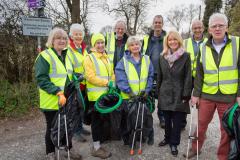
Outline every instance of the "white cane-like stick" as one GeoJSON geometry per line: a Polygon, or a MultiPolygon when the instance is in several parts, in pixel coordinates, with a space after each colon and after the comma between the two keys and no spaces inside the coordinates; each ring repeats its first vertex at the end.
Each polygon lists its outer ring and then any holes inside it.
{"type": "Polygon", "coordinates": [[[190,119],[190,124],[189,128],[190,127],[189,132],[188,136],[189,135],[188,139],[188,143],[187,150],[186,160],[188,160],[189,151],[191,138],[192,129],[192,125],[193,113],[193,108],[191,105],[191,111],[190,116],[191,114],[190,119]]]}

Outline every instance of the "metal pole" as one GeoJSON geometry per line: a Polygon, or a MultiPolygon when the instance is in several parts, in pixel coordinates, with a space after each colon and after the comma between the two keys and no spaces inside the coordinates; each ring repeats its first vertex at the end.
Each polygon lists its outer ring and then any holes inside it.
{"type": "MultiPolygon", "coordinates": [[[[41,38],[39,35],[37,38],[37,53],[40,53],[42,49],[41,48],[41,38]]],[[[36,11],[36,12],[37,17],[41,17],[40,16],[39,12],[40,14],[39,9],[34,10],[36,11]]]]}

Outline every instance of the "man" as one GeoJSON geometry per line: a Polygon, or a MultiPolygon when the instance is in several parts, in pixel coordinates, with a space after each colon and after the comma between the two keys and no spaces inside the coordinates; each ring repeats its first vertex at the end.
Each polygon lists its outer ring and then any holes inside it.
{"type": "MultiPolygon", "coordinates": [[[[227,17],[223,14],[219,13],[215,13],[209,17],[209,34],[211,35],[207,42],[204,42],[200,47],[200,51],[197,60],[197,70],[194,84],[194,88],[193,95],[191,101],[193,105],[199,105],[199,117],[198,121],[199,125],[198,135],[199,153],[201,149],[204,142],[205,135],[208,125],[212,119],[216,108],[217,109],[220,121],[222,118],[223,113],[237,101],[239,105],[240,103],[239,76],[240,72],[239,49],[239,37],[230,36],[227,34],[228,28],[228,21],[227,17]]],[[[221,138],[217,153],[218,160],[224,160],[228,159],[228,155],[230,146],[229,136],[223,128],[221,122],[220,122],[221,138]]],[[[191,158],[195,156],[197,152],[197,144],[196,140],[192,142],[192,147],[189,152],[188,158],[191,158]]]]}
{"type": "MultiPolygon", "coordinates": [[[[191,27],[192,32],[192,36],[189,38],[184,40],[184,46],[186,50],[186,52],[190,53],[191,63],[192,74],[193,80],[193,82],[196,74],[196,61],[199,50],[199,47],[201,43],[208,40],[206,39],[205,39],[203,35],[204,27],[202,21],[196,19],[194,20],[193,21],[191,27]]],[[[187,114],[186,113],[184,120],[182,124],[182,129],[185,129],[185,127],[187,123],[186,118],[187,118],[187,114]]]]}
{"type": "Polygon", "coordinates": [[[119,21],[116,22],[116,24],[114,28],[114,32],[108,33],[107,32],[106,39],[106,51],[110,59],[110,60],[114,67],[114,69],[117,63],[123,56],[124,52],[126,48],[126,42],[128,38],[128,36],[126,33],[126,25],[124,21],[119,20],[119,21]]]}
{"type": "MultiPolygon", "coordinates": [[[[163,25],[163,17],[160,15],[156,15],[153,19],[153,25],[152,23],[153,30],[151,30],[150,34],[145,36],[144,37],[142,52],[144,54],[149,55],[152,63],[154,67],[154,84],[156,84],[157,78],[157,74],[159,70],[159,65],[160,55],[163,49],[163,43],[164,37],[166,34],[166,32],[162,29],[163,25]]],[[[165,127],[165,123],[163,115],[163,112],[158,109],[158,117],[160,121],[160,125],[163,129],[165,127]]],[[[157,89],[155,89],[155,97],[157,100],[158,96],[157,89]]],[[[156,88],[154,85],[153,88],[155,87],[156,88]]]]}

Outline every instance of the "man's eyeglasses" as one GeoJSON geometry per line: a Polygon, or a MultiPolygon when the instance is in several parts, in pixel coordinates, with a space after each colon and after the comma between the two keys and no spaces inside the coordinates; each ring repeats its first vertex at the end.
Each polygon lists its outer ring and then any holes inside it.
{"type": "Polygon", "coordinates": [[[219,24],[217,25],[213,25],[209,27],[212,29],[218,29],[216,28],[222,29],[226,27],[227,26],[223,24],[219,24]]]}

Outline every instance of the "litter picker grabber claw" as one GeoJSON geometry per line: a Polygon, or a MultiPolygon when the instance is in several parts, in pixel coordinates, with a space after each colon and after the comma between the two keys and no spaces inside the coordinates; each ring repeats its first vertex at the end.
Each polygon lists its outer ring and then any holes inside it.
{"type": "Polygon", "coordinates": [[[190,125],[189,129],[188,144],[187,149],[186,160],[188,160],[189,153],[190,147],[190,142],[192,142],[192,140],[196,140],[197,142],[197,160],[198,160],[199,153],[198,149],[199,151],[198,146],[198,109],[196,105],[192,105],[194,106],[191,106],[191,113],[190,122],[189,126],[190,125]]]}
{"type": "Polygon", "coordinates": [[[132,142],[130,153],[130,155],[134,155],[134,148],[133,150],[134,146],[135,140],[137,129],[138,120],[139,116],[140,108],[140,102],[138,102],[138,107],[136,120],[135,125],[133,137],[132,142]]]}
{"type": "Polygon", "coordinates": [[[140,136],[140,142],[139,147],[138,154],[142,154],[142,143],[143,129],[143,122],[144,118],[143,120],[144,115],[144,111],[145,103],[141,103],[140,105],[141,105],[142,116],[141,119],[142,117],[141,122],[141,126],[140,133],[141,131],[140,136]]]}
{"type": "Polygon", "coordinates": [[[60,150],[64,150],[67,149],[67,152],[68,158],[66,159],[70,160],[70,154],[69,147],[68,134],[67,123],[66,110],[64,106],[63,111],[64,111],[63,113],[65,114],[61,115],[60,111],[58,114],[58,139],[57,154],[57,160],[60,160],[60,150]],[[61,116],[65,117],[64,118],[65,136],[66,138],[66,147],[61,147],[60,144],[60,130],[61,116]]]}
{"type": "Polygon", "coordinates": [[[136,136],[137,132],[141,131],[140,132],[140,139],[138,153],[139,155],[142,154],[142,147],[143,131],[144,115],[144,108],[146,104],[145,105],[145,100],[141,97],[137,98],[139,99],[137,107],[138,107],[137,110],[137,114],[135,124],[133,136],[132,142],[131,146],[130,155],[134,155],[134,145],[136,141],[136,136]],[[139,121],[140,120],[142,121],[139,121]]]}

